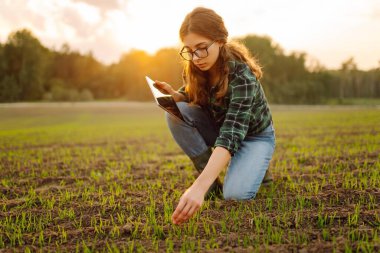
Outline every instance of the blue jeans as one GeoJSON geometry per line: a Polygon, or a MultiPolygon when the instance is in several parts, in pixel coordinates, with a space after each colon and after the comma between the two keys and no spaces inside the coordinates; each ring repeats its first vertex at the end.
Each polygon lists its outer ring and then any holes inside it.
{"type": "MultiPolygon", "coordinates": [[[[231,159],[224,179],[223,190],[223,195],[224,199],[246,200],[253,199],[258,191],[267,170],[275,148],[275,131],[272,123],[260,133],[252,136],[246,136],[239,149],[231,159]]],[[[217,129],[212,120],[204,110],[199,106],[195,105],[191,105],[185,102],[177,102],[177,105],[184,117],[185,122],[179,120],[166,112],[166,118],[169,128],[174,139],[184,152],[191,158],[200,155],[214,145],[215,141],[219,134],[217,129]]]]}

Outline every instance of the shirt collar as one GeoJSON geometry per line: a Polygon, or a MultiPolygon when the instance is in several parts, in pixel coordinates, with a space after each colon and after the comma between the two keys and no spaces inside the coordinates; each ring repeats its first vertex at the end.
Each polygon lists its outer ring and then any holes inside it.
{"type": "Polygon", "coordinates": [[[227,62],[227,64],[229,68],[229,75],[231,75],[235,73],[240,65],[243,63],[236,60],[231,60],[227,62]]]}
{"type": "Polygon", "coordinates": [[[231,60],[227,62],[227,64],[229,68],[229,74],[233,74],[235,71],[236,66],[236,62],[235,60],[231,60]]]}

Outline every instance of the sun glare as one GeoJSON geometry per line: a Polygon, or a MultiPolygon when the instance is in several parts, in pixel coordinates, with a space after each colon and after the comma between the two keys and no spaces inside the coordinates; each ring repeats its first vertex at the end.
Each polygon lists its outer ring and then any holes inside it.
{"type": "Polygon", "coordinates": [[[229,1],[214,0],[204,1],[199,0],[187,1],[164,0],[158,1],[129,0],[127,1],[117,0],[120,4],[115,4],[105,1],[100,5],[92,4],[97,1],[63,0],[48,1],[32,0],[20,0],[18,1],[7,1],[0,3],[0,42],[4,42],[9,34],[19,28],[28,28],[48,46],[58,46],[65,42],[82,51],[92,50],[102,60],[108,62],[117,60],[118,56],[132,49],[140,49],[152,54],[161,48],[170,47],[180,47],[178,32],[180,26],[186,14],[194,8],[200,6],[211,8],[221,15],[229,32],[230,38],[240,37],[252,34],[271,37],[273,41],[281,46],[285,52],[302,51],[317,58],[328,67],[339,67],[342,61],[353,56],[359,65],[365,68],[378,66],[379,56],[372,53],[379,51],[380,37],[374,32],[380,26],[379,4],[369,0],[365,1],[328,0],[310,1],[290,0],[286,1],[268,0],[264,2],[242,0],[238,8],[232,8],[229,1]],[[13,13],[14,8],[19,11],[13,13]]]}
{"type": "Polygon", "coordinates": [[[123,16],[114,21],[118,24],[112,29],[119,44],[126,48],[140,49],[152,54],[158,50],[165,47],[179,47],[180,44],[178,32],[182,21],[187,12],[193,8],[193,6],[188,6],[189,3],[184,3],[182,9],[174,11],[167,2],[155,1],[150,1],[147,7],[147,2],[141,1],[130,1],[126,9],[125,9],[119,14],[123,16]],[[161,10],[168,10],[166,11],[159,11],[161,10]]]}

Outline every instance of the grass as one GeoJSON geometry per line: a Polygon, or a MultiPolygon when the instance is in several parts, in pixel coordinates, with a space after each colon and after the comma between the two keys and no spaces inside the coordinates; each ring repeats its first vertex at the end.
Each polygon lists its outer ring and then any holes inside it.
{"type": "Polygon", "coordinates": [[[197,174],[190,161],[182,152],[172,138],[165,122],[163,112],[152,103],[100,103],[68,104],[39,104],[0,107],[0,251],[11,252],[186,252],[222,251],[247,252],[309,251],[320,252],[380,252],[380,219],[379,208],[380,191],[380,111],[374,107],[354,107],[272,106],[277,143],[271,167],[275,180],[271,185],[261,187],[255,200],[245,201],[221,200],[205,201],[200,211],[186,224],[177,227],[170,222],[170,217],[183,191],[191,185],[197,174]]]}

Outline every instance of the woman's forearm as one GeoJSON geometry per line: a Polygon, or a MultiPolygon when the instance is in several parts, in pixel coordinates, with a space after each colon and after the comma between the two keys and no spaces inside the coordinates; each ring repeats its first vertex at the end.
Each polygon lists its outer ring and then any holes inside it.
{"type": "Polygon", "coordinates": [[[194,182],[193,184],[198,187],[199,187],[205,191],[203,192],[207,192],[207,191],[211,185],[215,180],[223,169],[227,166],[231,158],[231,156],[228,150],[222,147],[216,147],[213,152],[206,166],[202,172],[194,182]]]}

